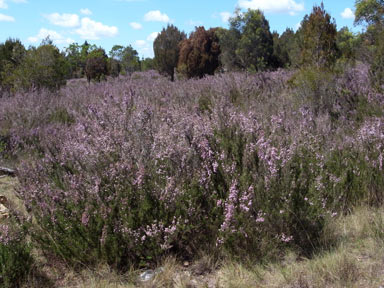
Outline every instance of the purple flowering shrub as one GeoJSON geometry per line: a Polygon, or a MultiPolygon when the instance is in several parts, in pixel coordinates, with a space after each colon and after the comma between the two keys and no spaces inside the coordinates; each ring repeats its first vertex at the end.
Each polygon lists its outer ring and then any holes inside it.
{"type": "Polygon", "coordinates": [[[68,86],[55,93],[30,94],[7,99],[0,106],[0,124],[7,123],[7,132],[15,151],[28,151],[31,156],[18,169],[20,184],[18,193],[34,220],[33,239],[47,253],[52,253],[75,265],[105,262],[118,269],[125,269],[130,265],[156,261],[165,254],[173,254],[183,257],[192,257],[199,251],[215,251],[241,257],[245,255],[259,259],[288,246],[308,255],[322,244],[321,236],[327,219],[348,211],[361,203],[380,205],[383,199],[382,147],[384,131],[381,96],[370,90],[364,78],[368,70],[349,69],[342,75],[333,76],[334,84],[314,79],[315,85],[302,82],[299,86],[292,85],[293,72],[283,70],[259,74],[231,73],[194,80],[171,82],[152,72],[143,73],[85,86],[68,86]],[[371,114],[353,104],[347,107],[342,103],[362,98],[366,107],[376,107],[377,113],[371,114]],[[317,101],[314,97],[329,97],[328,90],[335,99],[317,101]]]}

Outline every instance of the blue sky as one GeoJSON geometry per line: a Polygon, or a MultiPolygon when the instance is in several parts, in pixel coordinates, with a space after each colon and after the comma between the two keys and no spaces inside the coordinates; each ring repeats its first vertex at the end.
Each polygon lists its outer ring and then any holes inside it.
{"type": "MultiPolygon", "coordinates": [[[[194,26],[217,27],[228,27],[227,19],[238,6],[244,10],[248,8],[254,9],[258,8],[264,11],[272,31],[277,31],[281,33],[288,27],[296,29],[305,15],[310,13],[314,4],[318,5],[322,1],[304,0],[197,0],[191,1],[183,0],[24,0],[0,0],[0,42],[4,42],[9,37],[20,39],[26,46],[32,45],[36,46],[48,35],[61,50],[73,42],[81,44],[86,40],[92,44],[103,47],[108,53],[114,44],[126,46],[131,45],[138,51],[140,56],[153,57],[152,43],[158,32],[169,23],[188,33],[194,30],[194,26]]],[[[354,0],[323,0],[325,8],[336,20],[338,29],[346,25],[355,31],[359,31],[361,27],[353,27],[353,20],[354,0]]]]}

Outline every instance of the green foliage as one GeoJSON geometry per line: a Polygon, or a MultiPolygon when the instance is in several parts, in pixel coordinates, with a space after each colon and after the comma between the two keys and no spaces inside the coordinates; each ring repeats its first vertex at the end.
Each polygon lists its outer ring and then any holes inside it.
{"type": "Polygon", "coordinates": [[[336,42],[337,40],[337,45],[340,56],[343,61],[354,61],[356,58],[356,50],[358,45],[357,40],[358,42],[357,36],[356,36],[350,31],[348,27],[344,27],[338,31],[336,42]]]}
{"type": "Polygon", "coordinates": [[[254,71],[264,70],[273,66],[273,37],[270,31],[269,23],[260,10],[249,10],[243,14],[236,10],[236,15],[229,20],[230,24],[229,30],[219,30],[220,45],[222,46],[223,55],[221,59],[224,66],[228,70],[232,70],[232,67],[254,71]]]}
{"type": "Polygon", "coordinates": [[[141,71],[143,71],[154,70],[155,68],[155,62],[153,58],[145,58],[145,59],[143,58],[140,62],[141,67],[141,71]]]}
{"type": "Polygon", "coordinates": [[[9,77],[8,80],[9,85],[15,90],[24,89],[26,90],[31,89],[38,89],[47,88],[51,90],[55,90],[66,83],[66,77],[68,73],[68,66],[64,57],[57,48],[51,44],[42,44],[38,48],[32,47],[28,50],[25,58],[21,65],[20,64],[9,77]]]}
{"type": "Polygon", "coordinates": [[[382,26],[384,23],[384,1],[382,0],[356,0],[355,5],[356,10],[355,13],[355,24],[361,24],[366,23],[369,25],[378,25],[382,26]]]}
{"type": "Polygon", "coordinates": [[[274,33],[274,53],[273,55],[276,62],[275,66],[287,68],[288,67],[296,67],[299,65],[300,49],[298,41],[298,37],[292,29],[288,28],[280,36],[276,33],[274,33]]]}
{"type": "Polygon", "coordinates": [[[57,107],[56,109],[52,111],[48,117],[48,122],[51,123],[58,123],[68,125],[75,123],[75,119],[73,115],[69,113],[65,107],[57,107]]]}
{"type": "Polygon", "coordinates": [[[120,45],[114,45],[109,53],[111,58],[117,61],[121,66],[125,73],[130,73],[141,70],[140,69],[140,63],[138,55],[138,52],[130,46],[124,47],[120,45]]]}
{"type": "Polygon", "coordinates": [[[81,46],[77,43],[73,43],[69,45],[70,46],[65,49],[65,55],[68,62],[70,71],[69,72],[69,78],[79,78],[84,77],[85,73],[85,68],[88,55],[93,51],[97,49],[98,48],[94,45],[90,45],[86,40],[81,46]]]}
{"type": "Polygon", "coordinates": [[[249,10],[246,13],[231,20],[231,27],[238,27],[241,34],[240,40],[236,50],[236,53],[243,67],[256,71],[263,70],[271,65],[273,49],[273,40],[271,32],[270,34],[269,24],[260,10],[249,10]]]}
{"type": "Polygon", "coordinates": [[[178,64],[178,72],[189,78],[197,77],[201,78],[207,74],[212,76],[219,65],[219,60],[220,48],[218,38],[216,34],[216,29],[205,30],[205,27],[196,27],[196,30],[190,35],[189,39],[183,40],[180,44],[180,54],[178,64]]]}
{"type": "Polygon", "coordinates": [[[92,52],[88,54],[87,59],[85,70],[88,82],[92,80],[100,81],[105,78],[108,73],[108,58],[103,48],[99,48],[92,51],[92,52]]]}
{"type": "Polygon", "coordinates": [[[9,235],[9,233],[16,233],[8,231],[11,228],[5,225],[1,225],[0,238],[0,287],[8,288],[19,287],[24,283],[30,271],[33,261],[31,254],[31,247],[27,244],[25,239],[20,238],[21,235],[17,235],[14,239],[15,235],[9,235]]]}
{"type": "Polygon", "coordinates": [[[207,95],[202,95],[198,100],[198,106],[200,111],[204,113],[205,112],[212,113],[212,109],[213,105],[211,98],[207,95]]]}
{"type": "Polygon", "coordinates": [[[232,29],[227,30],[223,28],[218,28],[216,33],[219,38],[219,42],[221,49],[221,53],[219,57],[221,65],[222,65],[224,70],[229,71],[234,71],[240,69],[241,65],[237,56],[236,55],[236,49],[240,35],[239,31],[232,29]]]}
{"type": "Polygon", "coordinates": [[[372,83],[379,91],[384,91],[383,85],[384,83],[384,31],[377,36],[378,39],[377,44],[375,47],[375,51],[373,55],[372,65],[371,63],[370,71],[372,83]]]}
{"type": "Polygon", "coordinates": [[[0,138],[0,154],[1,156],[4,151],[5,151],[6,145],[5,141],[2,141],[4,140],[0,138]]]}
{"type": "Polygon", "coordinates": [[[153,46],[154,53],[156,66],[159,72],[166,75],[170,76],[172,81],[174,80],[174,71],[177,66],[178,62],[180,49],[179,44],[182,40],[186,39],[186,35],[184,32],[180,32],[177,27],[168,24],[167,28],[164,28],[154,41],[153,46]]]}
{"type": "Polygon", "coordinates": [[[290,83],[295,89],[296,94],[299,98],[300,105],[304,105],[311,108],[317,116],[320,113],[332,113],[333,108],[336,100],[334,81],[335,78],[333,73],[328,71],[321,70],[314,67],[303,67],[294,75],[290,81],[290,83]]]}
{"type": "Polygon", "coordinates": [[[109,53],[110,58],[112,58],[118,61],[121,61],[123,56],[124,47],[120,45],[114,45],[111,49],[109,53]]]}
{"type": "Polygon", "coordinates": [[[122,58],[121,57],[122,68],[128,73],[130,73],[141,70],[140,69],[140,64],[139,59],[138,52],[130,46],[127,46],[123,51],[122,58]]]}
{"type": "Polygon", "coordinates": [[[4,132],[0,131],[0,159],[3,158],[5,159],[7,156],[7,152],[9,151],[10,141],[10,136],[8,135],[4,132]]]}
{"type": "Polygon", "coordinates": [[[335,19],[331,20],[331,16],[326,12],[322,2],[321,6],[314,6],[312,12],[309,16],[307,14],[301,23],[301,27],[299,33],[302,33],[302,38],[301,61],[302,65],[313,65],[326,68],[331,67],[335,62],[338,54],[337,49],[336,41],[337,33],[335,19]]]}
{"type": "Polygon", "coordinates": [[[120,75],[121,69],[121,65],[119,61],[114,59],[115,58],[108,58],[108,64],[107,62],[108,68],[108,74],[113,77],[118,77],[120,75]]]}
{"type": "Polygon", "coordinates": [[[4,43],[0,44],[0,84],[3,88],[10,89],[12,85],[12,76],[16,68],[20,66],[24,60],[26,54],[26,50],[20,40],[14,39],[7,39],[4,43]]]}
{"type": "Polygon", "coordinates": [[[3,61],[7,61],[10,62],[16,66],[21,64],[25,55],[25,49],[23,45],[20,40],[16,39],[12,39],[10,38],[0,45],[0,65],[3,61]]]}

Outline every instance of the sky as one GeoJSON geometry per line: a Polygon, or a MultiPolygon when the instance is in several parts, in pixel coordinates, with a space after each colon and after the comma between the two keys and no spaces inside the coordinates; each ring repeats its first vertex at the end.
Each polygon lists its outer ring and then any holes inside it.
{"type": "MultiPolygon", "coordinates": [[[[47,35],[60,49],[64,49],[74,42],[81,44],[86,40],[90,43],[103,47],[108,54],[113,45],[131,46],[139,52],[140,57],[153,57],[153,41],[159,32],[170,23],[188,34],[194,30],[196,26],[228,28],[228,19],[233,13],[237,7],[244,11],[249,8],[262,10],[269,23],[271,31],[284,32],[286,28],[297,29],[304,16],[311,13],[312,7],[320,4],[321,0],[316,1],[310,0],[164,0],[0,0],[0,43],[11,37],[19,39],[27,46],[38,46],[47,35]]],[[[357,33],[363,28],[353,26],[354,16],[354,0],[323,0],[324,6],[326,10],[336,21],[338,29],[347,26],[357,33]]]]}

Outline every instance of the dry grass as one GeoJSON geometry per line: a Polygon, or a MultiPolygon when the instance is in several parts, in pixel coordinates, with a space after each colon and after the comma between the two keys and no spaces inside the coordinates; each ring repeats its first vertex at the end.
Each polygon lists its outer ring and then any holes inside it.
{"type": "Polygon", "coordinates": [[[0,176],[0,195],[3,195],[7,197],[9,201],[11,201],[15,203],[18,203],[19,199],[15,196],[14,189],[17,183],[17,180],[18,179],[5,176],[0,176]]]}
{"type": "Polygon", "coordinates": [[[362,208],[357,210],[351,215],[339,219],[329,225],[326,237],[336,237],[339,241],[337,248],[322,253],[312,259],[298,260],[294,254],[287,253],[285,261],[265,267],[255,267],[248,269],[239,264],[227,264],[217,272],[216,276],[220,281],[220,287],[289,287],[293,288],[318,287],[379,287],[384,285],[384,248],[383,243],[384,239],[378,231],[384,231],[384,221],[377,221],[384,218],[384,212],[379,210],[371,210],[367,208],[362,208]]]}
{"type": "Polygon", "coordinates": [[[16,197],[15,192],[15,188],[18,183],[17,178],[10,177],[6,176],[1,176],[0,179],[0,195],[6,196],[7,200],[7,207],[15,209],[25,214],[27,212],[26,211],[20,199],[16,197]]]}

